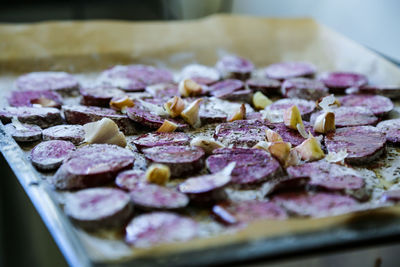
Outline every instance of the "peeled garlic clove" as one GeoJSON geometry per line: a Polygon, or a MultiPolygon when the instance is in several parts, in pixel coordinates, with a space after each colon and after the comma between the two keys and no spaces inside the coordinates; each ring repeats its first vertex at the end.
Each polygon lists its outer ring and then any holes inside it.
{"type": "Polygon", "coordinates": [[[185,121],[193,127],[196,128],[201,126],[201,122],[199,116],[200,102],[201,104],[202,99],[198,99],[193,102],[187,107],[182,111],[181,116],[185,121]]]}
{"type": "Polygon", "coordinates": [[[104,118],[99,121],[88,123],[83,126],[85,133],[85,142],[91,144],[95,143],[100,144],[112,144],[124,147],[126,146],[126,139],[123,133],[119,131],[119,129],[115,122],[108,118],[104,118]]]}
{"type": "Polygon", "coordinates": [[[33,99],[31,100],[31,104],[36,105],[40,105],[40,107],[59,107],[60,105],[56,102],[54,100],[46,98],[47,97],[38,97],[40,98],[33,99]]]}
{"type": "Polygon", "coordinates": [[[165,119],[163,123],[159,128],[158,130],[157,128],[157,132],[174,132],[178,127],[178,125],[173,122],[166,120],[165,119]]]}
{"type": "Polygon", "coordinates": [[[267,129],[265,130],[266,134],[266,138],[268,142],[278,142],[283,141],[282,137],[276,132],[270,129],[267,129]]]}
{"type": "Polygon", "coordinates": [[[200,85],[191,79],[184,79],[179,83],[178,88],[181,95],[181,96],[185,97],[194,96],[200,95],[202,93],[202,89],[201,85],[200,85]]]}
{"type": "Polygon", "coordinates": [[[115,97],[111,99],[109,104],[112,109],[119,111],[121,111],[127,108],[128,107],[133,107],[134,105],[134,103],[132,99],[131,99],[127,96],[122,96],[120,97],[115,97]]]}
{"type": "Polygon", "coordinates": [[[326,96],[321,99],[317,100],[316,102],[316,106],[321,108],[323,110],[328,111],[332,109],[330,108],[338,107],[340,106],[340,102],[335,98],[333,94],[326,96]]]}
{"type": "Polygon", "coordinates": [[[257,91],[253,96],[252,100],[253,104],[254,107],[259,110],[263,109],[267,106],[273,103],[268,97],[261,93],[262,92],[257,91]]]}
{"type": "Polygon", "coordinates": [[[265,150],[265,151],[269,152],[268,147],[269,149],[269,146],[273,143],[264,141],[259,141],[257,144],[252,147],[252,148],[261,149],[265,150]]]}
{"type": "Polygon", "coordinates": [[[324,158],[325,155],[321,148],[321,146],[319,142],[314,136],[310,135],[310,137],[304,141],[300,145],[295,148],[299,153],[301,157],[301,159],[307,161],[311,161],[318,160],[324,158]]]}
{"type": "Polygon", "coordinates": [[[183,100],[179,97],[178,96],[174,96],[174,97],[167,101],[164,105],[164,107],[168,113],[172,118],[174,118],[180,115],[184,109],[185,108],[185,104],[183,100]]]}
{"type": "Polygon", "coordinates": [[[299,124],[303,125],[303,123],[300,112],[297,106],[295,105],[289,108],[284,111],[283,118],[285,126],[291,129],[296,130],[297,130],[297,124],[299,124]]]}
{"type": "Polygon", "coordinates": [[[281,164],[285,164],[285,163],[288,159],[290,153],[291,145],[290,143],[284,142],[274,142],[269,145],[268,150],[272,156],[274,156],[281,164]]]}
{"type": "Polygon", "coordinates": [[[284,166],[286,167],[299,165],[301,161],[301,156],[299,152],[294,148],[293,147],[290,151],[288,158],[285,163],[284,166]]]}
{"type": "Polygon", "coordinates": [[[242,120],[246,118],[246,108],[244,104],[241,104],[241,105],[232,115],[227,118],[227,121],[230,122],[238,120],[242,120]]]}
{"type": "Polygon", "coordinates": [[[152,164],[147,170],[145,175],[147,183],[151,183],[160,185],[164,185],[169,181],[170,175],[170,170],[168,166],[161,164],[152,164]]]}
{"type": "Polygon", "coordinates": [[[196,146],[202,148],[205,152],[207,154],[211,154],[213,150],[220,148],[223,148],[224,146],[222,143],[211,138],[203,137],[196,137],[190,142],[190,146],[196,146]]]}
{"type": "Polygon", "coordinates": [[[335,131],[335,114],[332,112],[324,112],[324,113],[318,116],[315,121],[314,126],[314,131],[320,133],[326,133],[330,132],[335,131]]]}

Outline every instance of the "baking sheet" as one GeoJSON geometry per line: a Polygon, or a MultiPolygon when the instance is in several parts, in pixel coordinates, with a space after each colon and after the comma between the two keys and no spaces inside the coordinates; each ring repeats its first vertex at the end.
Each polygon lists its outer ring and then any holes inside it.
{"type": "MultiPolygon", "coordinates": [[[[226,53],[234,53],[250,59],[259,67],[283,60],[302,60],[314,62],[320,70],[344,70],[357,71],[368,75],[372,83],[400,84],[400,71],[396,66],[372,52],[310,19],[267,19],[237,16],[219,15],[196,21],[135,23],[108,21],[80,22],[55,22],[14,25],[0,25],[0,75],[1,97],[13,88],[13,81],[18,73],[42,70],[61,70],[85,74],[81,77],[94,77],[96,72],[115,64],[145,63],[177,70],[186,64],[196,62],[212,66],[219,57],[226,53]]],[[[93,236],[73,227],[65,217],[55,201],[56,196],[24,157],[19,154],[17,144],[0,128],[1,139],[0,145],[3,153],[55,238],[71,265],[89,265],[93,262],[127,262],[133,259],[142,263],[179,264],[191,263],[195,255],[199,263],[207,263],[245,259],[262,255],[268,256],[331,243],[340,243],[400,233],[400,207],[382,208],[378,210],[318,219],[292,219],[285,221],[260,221],[235,234],[226,234],[173,245],[164,245],[149,249],[132,249],[120,241],[106,240],[93,236]]],[[[389,166],[382,175],[378,173],[378,179],[387,182],[386,187],[398,182],[396,176],[398,152],[395,148],[390,148],[389,166]]]]}

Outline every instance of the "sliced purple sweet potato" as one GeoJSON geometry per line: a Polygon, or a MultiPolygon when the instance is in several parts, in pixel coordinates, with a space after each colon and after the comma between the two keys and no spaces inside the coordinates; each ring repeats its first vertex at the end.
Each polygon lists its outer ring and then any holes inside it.
{"type": "Polygon", "coordinates": [[[190,240],[196,237],[199,233],[199,225],[192,219],[168,212],[154,212],[141,215],[132,219],[127,226],[126,229],[125,241],[135,247],[140,247],[144,248],[166,243],[182,242],[190,240]]]}
{"type": "Polygon", "coordinates": [[[208,169],[212,174],[220,171],[232,162],[236,163],[235,167],[231,173],[232,179],[231,183],[245,187],[259,184],[281,173],[281,168],[279,162],[272,157],[269,153],[261,149],[239,148],[223,148],[214,150],[212,155],[207,158],[206,163],[208,169]]]}
{"type": "Polygon", "coordinates": [[[364,85],[364,86],[353,88],[355,87],[346,89],[346,94],[366,94],[379,95],[387,97],[392,99],[396,99],[400,98],[400,86],[398,85],[364,85]]]}
{"type": "Polygon", "coordinates": [[[189,136],[184,133],[178,132],[161,132],[159,133],[155,132],[153,133],[148,133],[140,136],[136,138],[132,141],[136,148],[140,151],[145,148],[149,148],[157,146],[181,145],[188,145],[190,140],[189,136]]]}
{"type": "Polygon", "coordinates": [[[204,157],[205,153],[202,149],[198,147],[178,146],[157,146],[151,148],[143,149],[142,151],[146,159],[151,162],[164,164],[169,166],[171,173],[171,177],[177,177],[191,174],[199,171],[203,168],[204,164],[204,157]]]}
{"type": "Polygon", "coordinates": [[[124,91],[120,90],[120,89],[108,86],[100,85],[99,86],[89,87],[84,87],[80,88],[80,93],[82,97],[81,104],[85,105],[90,106],[109,107],[110,100],[115,97],[121,97],[125,95],[124,91]]]}
{"type": "Polygon", "coordinates": [[[78,125],[57,125],[43,130],[43,140],[62,140],[69,141],[76,145],[77,145],[83,142],[85,134],[83,127],[84,126],[78,125]]]}
{"type": "Polygon", "coordinates": [[[179,76],[179,80],[181,80],[189,78],[195,81],[200,84],[206,85],[210,85],[215,83],[220,80],[220,73],[214,68],[202,65],[196,64],[191,64],[186,66],[182,69],[182,70],[179,76]]]}
{"type": "Polygon", "coordinates": [[[33,165],[40,170],[44,171],[48,171],[57,169],[62,163],[75,149],[75,145],[69,141],[55,140],[46,141],[39,144],[35,146],[32,150],[30,154],[31,160],[33,165]]]}
{"type": "Polygon", "coordinates": [[[314,110],[316,106],[315,102],[303,99],[293,98],[289,98],[285,99],[281,99],[274,102],[266,107],[265,110],[267,117],[271,122],[283,122],[283,115],[285,110],[295,105],[298,107],[303,120],[308,120],[311,114],[314,110]]]}
{"type": "Polygon", "coordinates": [[[316,101],[317,100],[328,95],[328,89],[321,81],[305,78],[291,78],[293,79],[288,79],[283,82],[281,88],[281,92],[284,97],[291,98],[297,98],[316,101]]]}
{"type": "Polygon", "coordinates": [[[273,95],[280,95],[281,82],[278,80],[261,77],[255,77],[257,78],[252,78],[246,81],[246,84],[249,89],[253,90],[253,92],[259,91],[268,96],[273,95]]]}
{"type": "Polygon", "coordinates": [[[216,68],[221,74],[224,78],[232,78],[241,80],[245,80],[249,78],[251,75],[251,73],[254,69],[254,64],[250,61],[247,59],[240,57],[232,55],[227,55],[229,56],[225,56],[219,60],[216,64],[216,68]]]}
{"type": "Polygon", "coordinates": [[[325,73],[324,73],[319,76],[319,80],[323,82],[330,90],[331,92],[336,93],[342,93],[348,88],[353,87],[357,88],[365,85],[369,82],[366,76],[362,74],[351,72],[327,72],[325,73]]]}
{"type": "Polygon", "coordinates": [[[392,119],[390,120],[386,120],[379,123],[378,122],[377,128],[381,130],[385,133],[387,141],[393,144],[400,144],[400,119],[392,119]]]}
{"type": "Polygon", "coordinates": [[[231,202],[221,203],[213,207],[212,210],[213,215],[215,216],[217,220],[229,225],[241,223],[247,223],[253,221],[262,219],[281,220],[286,219],[288,216],[285,210],[280,207],[274,203],[269,201],[263,200],[246,200],[248,201],[235,202],[231,202]]]}
{"type": "Polygon", "coordinates": [[[306,62],[281,62],[279,63],[271,64],[263,70],[265,76],[272,79],[283,80],[291,78],[300,77],[311,77],[316,73],[316,68],[313,64],[306,62]]]}
{"type": "Polygon", "coordinates": [[[115,145],[101,144],[92,144],[78,149],[72,153],[66,158],[61,166],[52,178],[50,182],[59,190],[85,188],[98,186],[113,181],[119,172],[127,169],[132,168],[135,159],[133,153],[129,150],[115,145]]]}
{"type": "Polygon", "coordinates": [[[9,123],[13,117],[16,117],[21,123],[32,124],[36,125],[42,128],[47,128],[51,126],[57,125],[62,123],[61,115],[59,110],[55,108],[26,107],[6,107],[1,109],[0,110],[0,118],[3,123],[9,123]]]}
{"type": "Polygon", "coordinates": [[[209,87],[209,91],[212,96],[223,99],[229,99],[234,92],[240,91],[244,89],[244,84],[242,81],[234,79],[228,79],[216,83],[209,87]]]}
{"type": "Polygon", "coordinates": [[[47,90],[56,91],[61,93],[65,93],[69,94],[73,91],[77,90],[79,86],[78,81],[71,75],[65,72],[33,72],[21,76],[17,79],[16,84],[17,88],[21,90],[28,91],[36,90],[43,91],[47,90]]]}
{"type": "Polygon", "coordinates": [[[342,106],[351,107],[355,107],[359,106],[364,107],[369,109],[377,116],[381,116],[385,115],[391,111],[394,107],[393,102],[388,98],[383,96],[375,95],[348,95],[343,97],[339,98],[339,102],[340,102],[342,106]]]}
{"type": "Polygon", "coordinates": [[[46,107],[60,108],[62,104],[62,97],[57,92],[48,90],[40,91],[34,90],[29,91],[13,91],[8,99],[9,105],[15,107],[21,107],[25,106],[27,107],[31,107],[35,105],[40,105],[41,101],[47,101],[46,107]]]}
{"type": "Polygon", "coordinates": [[[328,151],[337,153],[343,149],[349,154],[345,159],[346,163],[354,165],[367,164],[373,162],[385,153],[386,143],[386,135],[379,129],[372,126],[356,126],[354,127],[348,127],[336,129],[336,132],[328,133],[325,138],[325,145],[328,151]]]}
{"type": "Polygon", "coordinates": [[[39,126],[27,124],[22,124],[20,123],[19,122],[17,126],[15,123],[9,123],[4,126],[6,131],[7,132],[13,137],[15,141],[20,142],[28,142],[37,141],[41,139],[42,135],[42,130],[39,126]]]}
{"type": "MultiPolygon", "coordinates": [[[[299,130],[294,130],[290,129],[287,127],[282,123],[275,123],[271,124],[268,124],[269,128],[278,133],[282,138],[284,142],[288,142],[292,144],[293,147],[296,146],[300,145],[306,139],[297,131],[299,130]]],[[[319,135],[315,133],[312,126],[307,122],[303,122],[306,133],[311,132],[312,136],[316,136],[319,135]]]]}
{"type": "Polygon", "coordinates": [[[130,191],[136,187],[138,183],[144,183],[146,182],[145,173],[143,170],[133,169],[134,170],[129,170],[121,172],[118,174],[115,180],[115,184],[120,188],[124,190],[130,191]]]}
{"type": "Polygon", "coordinates": [[[78,225],[83,228],[88,230],[92,230],[100,228],[111,228],[121,226],[128,220],[133,210],[129,195],[123,191],[111,188],[90,188],[71,193],[67,195],[64,210],[67,215],[78,225]]]}

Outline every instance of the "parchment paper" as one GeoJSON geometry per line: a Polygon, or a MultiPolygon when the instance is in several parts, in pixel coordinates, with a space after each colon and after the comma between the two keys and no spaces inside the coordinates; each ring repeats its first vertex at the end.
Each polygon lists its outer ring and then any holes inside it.
{"type": "MultiPolygon", "coordinates": [[[[218,15],[199,20],[178,22],[155,22],[137,23],[110,21],[72,22],[51,22],[32,24],[9,25],[5,24],[0,25],[0,83],[2,94],[11,89],[13,80],[18,73],[43,70],[61,70],[77,73],[94,73],[115,64],[144,63],[178,69],[186,64],[195,62],[213,66],[220,55],[226,53],[233,53],[250,59],[259,67],[283,60],[301,60],[313,62],[321,71],[332,70],[343,70],[356,71],[367,75],[372,83],[391,84],[400,85],[400,71],[396,66],[372,52],[310,19],[268,19],[238,16],[218,15]]],[[[318,219],[293,219],[285,221],[260,221],[237,233],[200,239],[185,243],[173,245],[166,245],[146,250],[133,250],[121,241],[107,241],[92,236],[78,229],[76,231],[84,244],[90,257],[95,261],[111,261],[140,256],[205,248],[211,246],[219,246],[242,241],[251,241],[277,235],[286,235],[306,231],[314,231],[344,224],[358,215],[348,214],[340,216],[318,219]]],[[[374,211],[368,211],[363,213],[367,218],[372,213],[389,213],[397,216],[400,212],[398,206],[374,211]]]]}

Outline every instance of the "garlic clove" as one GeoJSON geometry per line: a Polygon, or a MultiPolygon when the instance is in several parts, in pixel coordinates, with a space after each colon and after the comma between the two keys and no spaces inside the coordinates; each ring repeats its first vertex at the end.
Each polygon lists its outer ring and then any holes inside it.
{"type": "Polygon", "coordinates": [[[174,96],[174,97],[168,100],[164,105],[164,107],[168,113],[172,118],[174,118],[180,115],[185,108],[185,104],[183,100],[179,97],[178,96],[174,96]]]}
{"type": "Polygon", "coordinates": [[[187,107],[182,111],[181,116],[185,121],[193,127],[196,128],[201,126],[201,123],[199,115],[200,104],[202,101],[202,99],[198,99],[193,102],[187,107]]]}
{"type": "Polygon", "coordinates": [[[126,109],[128,107],[133,107],[134,105],[134,103],[132,99],[127,96],[123,96],[119,97],[115,97],[111,99],[109,104],[111,108],[118,111],[122,111],[126,109]]]}
{"type": "Polygon", "coordinates": [[[283,118],[285,126],[291,129],[296,130],[297,130],[297,124],[303,125],[303,123],[300,112],[297,106],[295,105],[289,108],[284,111],[283,118]]]}
{"type": "Polygon", "coordinates": [[[85,133],[85,142],[91,144],[95,143],[100,144],[114,144],[122,147],[126,147],[126,139],[123,133],[119,131],[119,129],[115,122],[108,118],[104,118],[99,121],[88,123],[83,126],[85,133]]]}
{"type": "Polygon", "coordinates": [[[295,148],[299,153],[301,157],[301,159],[307,161],[311,161],[318,160],[324,158],[325,155],[321,148],[321,146],[319,142],[315,137],[310,134],[310,137],[304,141],[299,145],[295,148]]]}
{"type": "Polygon", "coordinates": [[[149,184],[150,183],[161,185],[166,185],[170,178],[170,170],[168,166],[161,164],[152,164],[147,170],[145,174],[146,180],[149,184]]]}
{"type": "Polygon", "coordinates": [[[314,125],[314,131],[320,133],[326,133],[330,132],[335,131],[335,114],[332,112],[324,112],[316,118],[314,125]]]}
{"type": "Polygon", "coordinates": [[[267,106],[273,103],[269,98],[262,93],[258,91],[253,95],[252,102],[254,107],[259,110],[263,109],[267,106]]]}
{"type": "Polygon", "coordinates": [[[268,150],[272,156],[273,156],[282,164],[286,164],[284,163],[288,160],[291,148],[291,144],[286,142],[274,142],[269,145],[268,150]]]}
{"type": "Polygon", "coordinates": [[[295,166],[300,164],[301,160],[301,156],[299,152],[294,148],[293,147],[290,151],[288,158],[285,163],[284,166],[284,167],[295,166]]]}
{"type": "Polygon", "coordinates": [[[31,100],[31,104],[36,105],[40,105],[40,107],[59,107],[60,105],[56,102],[54,100],[46,98],[47,97],[38,97],[40,98],[33,99],[31,100]]]}
{"type": "Polygon", "coordinates": [[[202,148],[205,152],[207,154],[212,154],[212,151],[219,148],[223,148],[224,146],[222,143],[211,138],[203,137],[196,137],[190,142],[190,146],[196,146],[202,148]]]}
{"type": "Polygon", "coordinates": [[[163,123],[159,128],[158,130],[157,128],[157,132],[174,132],[178,127],[178,125],[173,122],[166,120],[165,119],[163,123]]]}
{"type": "Polygon", "coordinates": [[[238,120],[242,120],[246,118],[246,108],[244,104],[241,104],[241,105],[232,115],[227,118],[227,121],[230,122],[238,120]]]}
{"type": "Polygon", "coordinates": [[[268,142],[278,142],[283,141],[282,137],[276,132],[270,129],[267,129],[265,130],[266,134],[266,138],[268,142]]]}
{"type": "Polygon", "coordinates": [[[316,106],[325,111],[329,111],[333,108],[338,107],[341,105],[338,99],[332,94],[327,96],[326,96],[316,101],[316,106]]]}
{"type": "Polygon", "coordinates": [[[269,146],[273,143],[264,141],[259,141],[257,144],[252,147],[252,148],[261,149],[265,150],[265,151],[269,152],[268,147],[269,149],[269,146]]]}
{"type": "Polygon", "coordinates": [[[182,97],[196,96],[200,95],[202,93],[202,89],[201,85],[200,85],[191,79],[184,79],[179,83],[178,88],[180,93],[182,97]]]}

